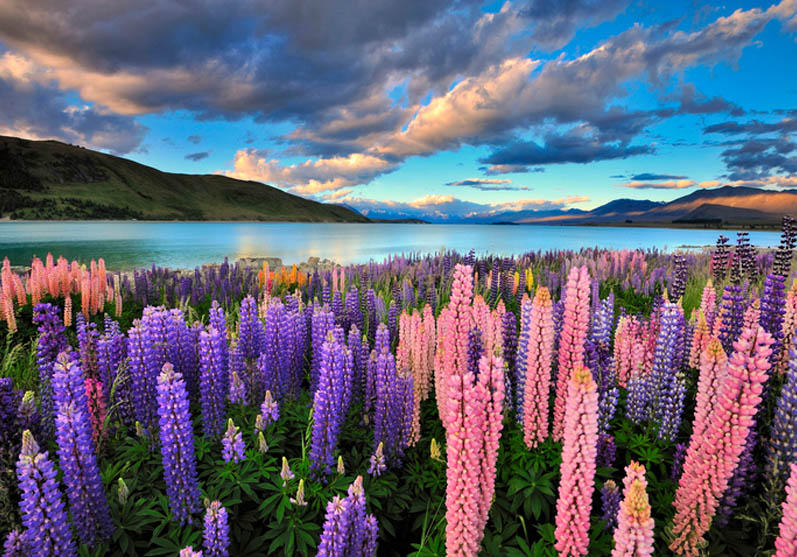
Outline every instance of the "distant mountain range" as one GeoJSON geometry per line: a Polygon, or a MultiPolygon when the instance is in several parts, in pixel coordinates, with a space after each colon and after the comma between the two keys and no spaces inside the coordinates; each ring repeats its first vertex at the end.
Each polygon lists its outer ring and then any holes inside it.
{"type": "Polygon", "coordinates": [[[330,222],[369,222],[368,218],[346,207],[312,201],[258,182],[238,180],[219,175],[197,175],[166,173],[130,160],[55,141],[34,141],[0,135],[0,217],[19,219],[77,219],[228,220],[330,222]]]}
{"type": "Polygon", "coordinates": [[[431,214],[415,216],[384,210],[365,216],[352,207],[316,202],[258,182],[238,180],[219,175],[198,175],[167,173],[126,159],[55,141],[35,141],[0,135],[0,218],[25,219],[77,219],[227,220],[330,222],[402,222],[406,223],[447,222],[495,224],[629,225],[634,226],[742,226],[775,227],[784,214],[797,215],[797,190],[774,191],[745,187],[724,187],[700,190],[666,203],[646,200],[618,199],[591,210],[569,209],[509,211],[497,214],[478,214],[455,218],[431,214]]]}

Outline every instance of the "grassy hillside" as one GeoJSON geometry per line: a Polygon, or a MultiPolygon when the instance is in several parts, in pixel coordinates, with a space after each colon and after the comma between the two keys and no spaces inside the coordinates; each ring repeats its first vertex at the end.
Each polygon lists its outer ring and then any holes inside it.
{"type": "Polygon", "coordinates": [[[196,175],[167,173],[129,160],[54,141],[32,141],[0,135],[0,215],[17,219],[103,219],[198,220],[238,220],[336,222],[368,222],[367,218],[348,208],[311,201],[258,182],[237,180],[217,175],[196,175]]]}

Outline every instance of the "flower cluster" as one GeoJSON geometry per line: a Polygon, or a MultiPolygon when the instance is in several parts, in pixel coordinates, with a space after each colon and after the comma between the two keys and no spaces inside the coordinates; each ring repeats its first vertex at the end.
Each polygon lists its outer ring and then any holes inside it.
{"type": "Polygon", "coordinates": [[[364,557],[373,557],[377,552],[378,524],[374,515],[367,513],[365,496],[362,485],[362,476],[358,476],[349,487],[347,497],[335,496],[328,504],[320,542],[317,553],[318,557],[343,557],[356,555],[364,557]]]}

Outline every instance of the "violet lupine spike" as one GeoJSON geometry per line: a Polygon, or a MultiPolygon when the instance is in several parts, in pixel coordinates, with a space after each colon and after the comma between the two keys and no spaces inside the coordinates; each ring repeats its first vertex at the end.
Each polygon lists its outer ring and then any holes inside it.
{"type": "Polygon", "coordinates": [[[717,240],[716,247],[712,255],[712,260],[711,264],[714,283],[720,286],[725,279],[727,273],[728,259],[728,238],[722,235],[720,235],[717,240]]]}
{"type": "Polygon", "coordinates": [[[60,311],[58,307],[48,303],[34,305],[32,321],[38,325],[37,354],[37,363],[39,371],[40,396],[41,400],[40,407],[41,425],[45,437],[51,438],[54,431],[54,416],[52,394],[52,380],[53,368],[58,354],[68,347],[65,330],[60,317],[60,311]]]}
{"type": "Polygon", "coordinates": [[[204,557],[228,557],[230,541],[229,536],[229,523],[227,510],[222,505],[220,501],[214,501],[207,504],[204,520],[203,541],[204,557]]]}
{"type": "Polygon", "coordinates": [[[516,417],[519,423],[524,423],[524,405],[525,383],[527,372],[527,355],[532,313],[532,303],[529,299],[521,304],[520,323],[520,329],[516,359],[515,374],[514,382],[515,406],[516,417]]]}
{"type": "Polygon", "coordinates": [[[771,334],[774,340],[770,362],[774,364],[779,359],[784,333],[782,328],[786,310],[785,276],[770,272],[765,279],[760,299],[760,316],[759,323],[763,329],[771,334]]]}
{"type": "Polygon", "coordinates": [[[744,308],[744,299],[742,295],[742,287],[738,284],[733,282],[726,285],[723,292],[719,317],[721,321],[721,325],[719,337],[727,353],[730,354],[733,349],[733,344],[739,337],[743,326],[744,308]]]}
{"type": "Polygon", "coordinates": [[[77,555],[77,549],[75,545],[63,501],[63,497],[58,485],[55,468],[48,456],[48,451],[41,452],[39,447],[29,430],[23,431],[21,451],[16,466],[20,492],[20,507],[22,522],[24,529],[24,542],[31,555],[42,556],[56,555],[70,557],[77,555]]]}
{"type": "Polygon", "coordinates": [[[791,463],[797,462],[797,345],[793,345],[789,352],[790,358],[785,380],[781,388],[772,422],[771,437],[767,452],[767,475],[776,480],[778,486],[782,486],[787,479],[791,463]]]}
{"type": "Polygon", "coordinates": [[[378,320],[377,315],[377,302],[375,292],[371,287],[366,293],[365,299],[367,324],[368,324],[367,331],[369,341],[374,342],[378,320]]]}
{"type": "Polygon", "coordinates": [[[312,437],[309,455],[311,469],[317,474],[322,476],[330,474],[335,464],[335,455],[339,436],[348,408],[345,404],[347,400],[346,391],[351,389],[351,383],[347,384],[348,373],[346,367],[351,365],[350,351],[343,345],[335,341],[333,335],[329,331],[327,339],[321,346],[318,386],[315,392],[313,404],[313,414],[312,437]]]}
{"type": "Polygon", "coordinates": [[[676,437],[680,424],[686,390],[680,368],[684,352],[684,320],[680,309],[676,304],[665,303],[662,309],[661,324],[657,338],[652,369],[648,377],[648,392],[652,395],[650,411],[650,416],[657,425],[659,438],[672,441],[676,437]]]}
{"type": "Polygon", "coordinates": [[[673,463],[670,470],[670,479],[677,482],[680,478],[683,471],[683,462],[686,455],[687,445],[686,443],[676,443],[673,455],[673,463]]]}
{"type": "Polygon", "coordinates": [[[225,356],[227,350],[226,339],[219,330],[211,327],[207,332],[201,332],[199,342],[200,366],[199,387],[203,432],[206,439],[217,439],[224,430],[224,419],[226,402],[229,388],[228,362],[225,356]]]}
{"type": "Polygon", "coordinates": [[[474,374],[474,376],[478,376],[478,370],[479,362],[484,352],[484,344],[483,346],[481,331],[474,327],[468,333],[467,371],[474,374]]]}
{"type": "Polygon", "coordinates": [[[93,440],[83,373],[78,362],[69,353],[61,353],[54,366],[53,383],[53,397],[56,414],[56,434],[60,467],[62,471],[72,519],[81,542],[93,548],[105,542],[113,532],[113,525],[97,461],[95,444],[93,440]]]}
{"type": "Polygon", "coordinates": [[[607,480],[601,489],[601,517],[605,524],[605,528],[612,533],[617,524],[617,513],[618,515],[621,499],[621,494],[619,488],[613,480],[607,480]]]}
{"type": "Polygon", "coordinates": [[[318,384],[321,364],[323,357],[323,345],[327,340],[328,335],[334,326],[334,315],[326,309],[316,308],[312,316],[311,338],[312,348],[312,355],[310,375],[310,384],[311,394],[316,391],[318,384]]]}
{"type": "Polygon", "coordinates": [[[125,337],[121,333],[116,322],[112,323],[116,326],[106,327],[105,333],[97,339],[97,363],[99,379],[102,383],[104,395],[106,402],[110,402],[111,388],[113,383],[116,378],[119,368],[126,356],[126,346],[125,337]]]}
{"type": "Polygon", "coordinates": [[[27,545],[24,534],[17,529],[15,529],[8,533],[3,545],[3,557],[28,557],[31,553],[31,551],[27,545]]]}
{"type": "Polygon", "coordinates": [[[364,328],[363,315],[360,306],[359,292],[356,286],[352,286],[346,296],[345,303],[346,328],[348,328],[352,325],[356,325],[359,330],[363,332],[364,328]]]}
{"type": "Polygon", "coordinates": [[[512,311],[508,311],[502,315],[502,336],[503,356],[505,363],[505,384],[507,388],[506,398],[510,400],[514,399],[512,389],[517,387],[514,384],[518,343],[517,336],[517,320],[515,315],[512,311]]]}
{"type": "Polygon", "coordinates": [[[78,313],[76,320],[76,327],[81,365],[84,372],[87,377],[98,377],[96,345],[99,334],[95,323],[91,322],[87,323],[85,318],[82,313],[78,313]]]}
{"type": "Polygon", "coordinates": [[[194,450],[192,425],[186,388],[181,375],[167,362],[158,378],[157,397],[160,432],[160,444],[164,474],[172,519],[183,525],[192,521],[192,515],[200,509],[200,495],[194,450]]]}
{"type": "Polygon", "coordinates": [[[349,487],[347,497],[343,498],[336,496],[328,504],[320,542],[318,549],[317,557],[345,557],[349,556],[372,557],[376,554],[378,534],[378,524],[374,516],[367,513],[365,496],[362,485],[362,476],[358,476],[349,487]]]}
{"type": "Polygon", "coordinates": [[[230,417],[227,423],[227,428],[222,439],[222,457],[225,462],[230,462],[237,463],[245,459],[245,446],[240,429],[236,426],[230,417]]]}
{"type": "Polygon", "coordinates": [[[681,254],[676,254],[674,257],[674,266],[672,283],[670,285],[670,296],[671,300],[676,301],[683,296],[686,287],[687,275],[687,265],[685,256],[681,254]]]}
{"type": "Polygon", "coordinates": [[[397,371],[395,359],[393,355],[387,351],[376,354],[375,406],[374,413],[374,451],[381,445],[388,465],[393,466],[399,464],[409,440],[409,435],[412,421],[413,403],[413,384],[411,375],[405,376],[397,371]]]}
{"type": "Polygon", "coordinates": [[[352,393],[354,397],[362,397],[364,388],[367,359],[367,351],[363,353],[362,337],[357,327],[353,325],[349,331],[347,339],[347,346],[352,353],[353,361],[353,373],[354,379],[352,387],[352,393]]]}

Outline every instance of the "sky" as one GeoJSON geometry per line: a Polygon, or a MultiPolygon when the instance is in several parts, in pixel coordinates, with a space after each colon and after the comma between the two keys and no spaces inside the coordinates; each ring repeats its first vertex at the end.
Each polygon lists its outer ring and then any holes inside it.
{"type": "Polygon", "coordinates": [[[704,187],[747,186],[775,189],[797,187],[797,0],[770,3],[625,0],[538,0],[505,2],[358,0],[181,1],[169,0],[4,0],[0,5],[0,135],[59,140],[117,154],[172,173],[215,173],[261,182],[319,201],[345,204],[371,216],[414,217],[453,222],[514,211],[590,209],[617,198],[671,200],[704,187]]]}

